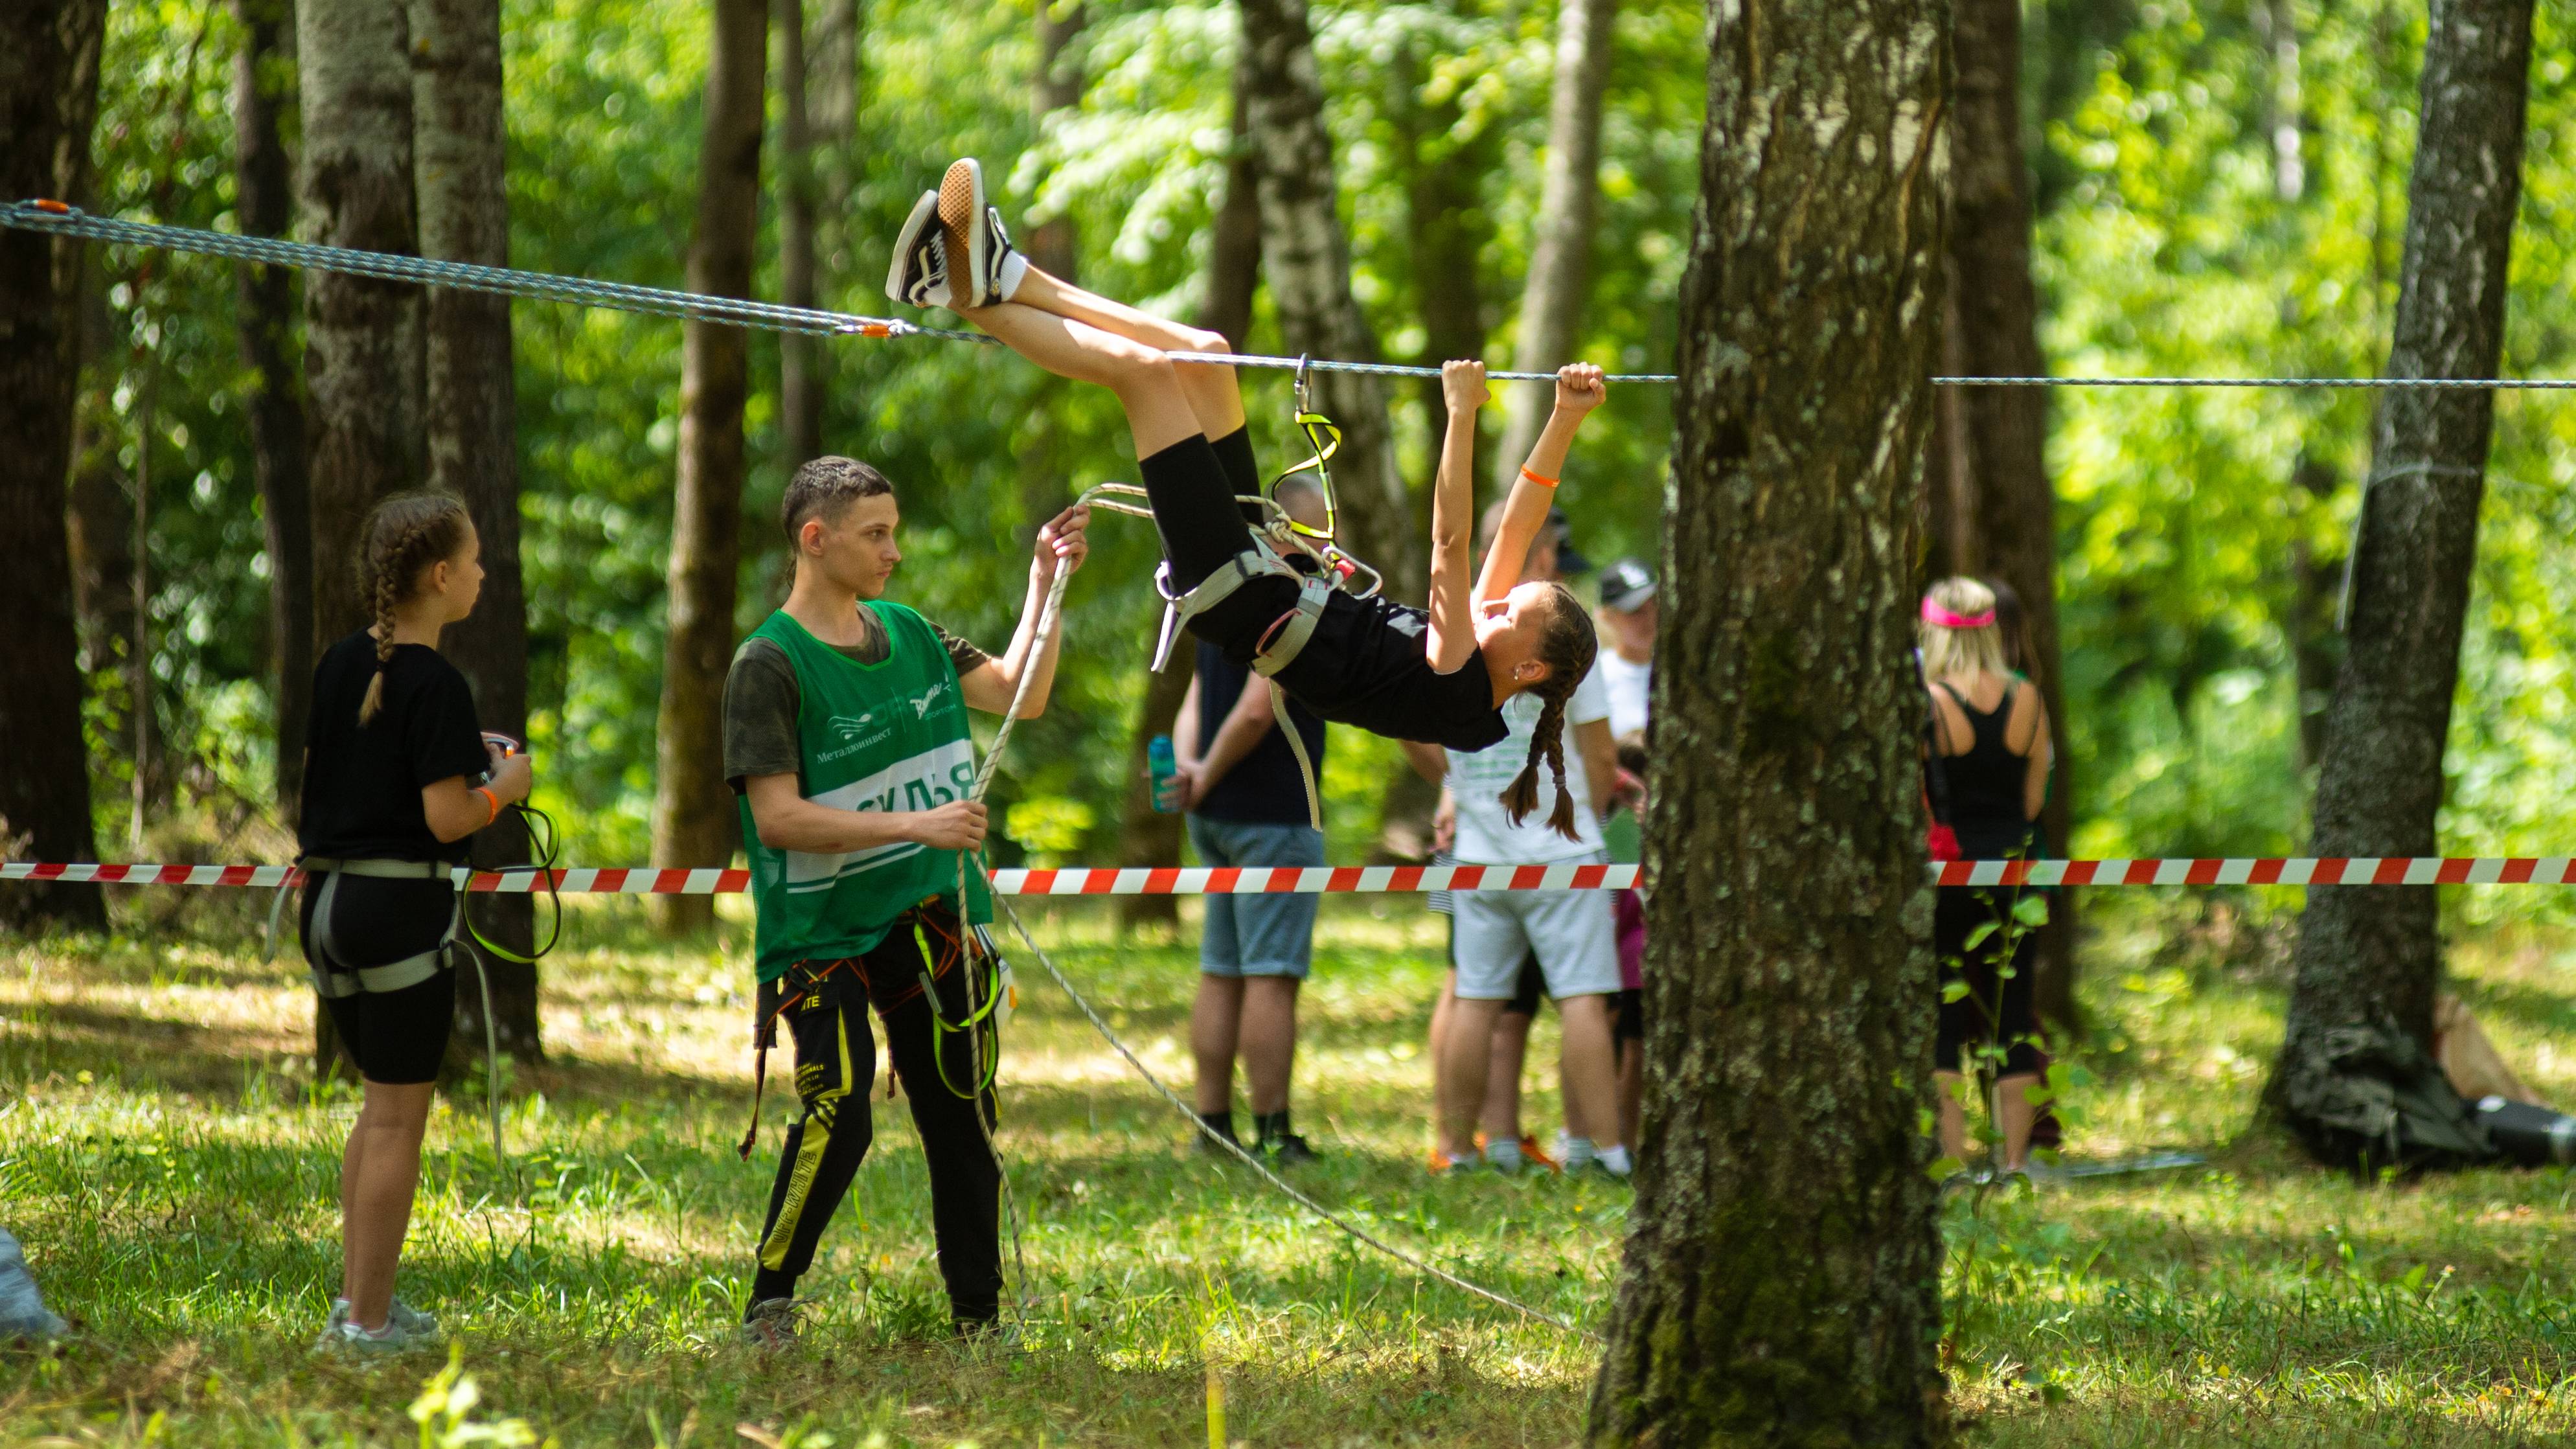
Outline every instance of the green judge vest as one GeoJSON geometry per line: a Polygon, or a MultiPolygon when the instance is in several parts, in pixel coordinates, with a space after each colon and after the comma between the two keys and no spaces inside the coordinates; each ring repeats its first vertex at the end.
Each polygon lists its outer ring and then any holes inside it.
{"type": "MultiPolygon", "coordinates": [[[[881,664],[861,664],[820,641],[784,611],[774,612],[754,633],[784,650],[799,684],[800,791],[804,798],[834,808],[859,811],[927,811],[969,796],[976,773],[975,753],[956,670],[938,636],[920,615],[897,603],[866,602],[886,631],[891,651],[881,664]]],[[[816,854],[771,848],[760,842],[747,795],[740,806],[756,913],[757,977],[774,981],[794,962],[857,956],[878,944],[906,911],[936,896],[955,908],[960,854],[902,841],[844,854],[816,854]]],[[[990,901],[976,861],[964,867],[972,922],[990,921],[990,901]]]]}

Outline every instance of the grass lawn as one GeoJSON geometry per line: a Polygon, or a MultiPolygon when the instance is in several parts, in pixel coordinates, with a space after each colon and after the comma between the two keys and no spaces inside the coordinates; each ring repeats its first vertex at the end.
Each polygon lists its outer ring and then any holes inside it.
{"type": "MultiPolygon", "coordinates": [[[[955,1347],[928,1247],[926,1183],[904,1104],[875,1097],[879,1139],[805,1289],[822,1303],[802,1351],[767,1362],[736,1346],[731,1332],[788,1102],[774,1091],[754,1162],[733,1156],[749,1107],[747,930],[728,926],[721,948],[671,949],[615,902],[580,907],[546,978],[550,1062],[509,1084],[506,1165],[489,1160],[478,1079],[438,1108],[403,1291],[447,1321],[481,1395],[461,1421],[519,1420],[566,1445],[1206,1443],[1211,1382],[1221,1387],[1229,1438],[1257,1444],[1565,1444],[1579,1429],[1591,1365],[1583,1344],[1418,1278],[1317,1223],[1242,1172],[1184,1151],[1184,1131],[1029,964],[1004,1060],[1003,1141],[1024,1226],[1029,1334],[1017,1349],[955,1347]]],[[[2035,1199],[1950,1204],[1953,1393],[1974,1439],[1991,1444],[2475,1444],[2576,1442],[2576,1343],[2567,1174],[2489,1171],[2403,1184],[2357,1184],[2308,1169],[2248,1122],[2279,1024],[2278,936],[2168,903],[2109,919],[2095,951],[2072,1161],[2177,1145],[2209,1153],[2208,1170],[2086,1180],[2035,1199]]],[[[444,1359],[354,1365],[305,1357],[337,1276],[336,1157],[355,1102],[304,1062],[312,1005],[298,973],[213,925],[132,940],[0,944],[0,1215],[81,1335],[62,1351],[0,1350],[0,1443],[425,1443],[407,1412],[444,1359]]],[[[1328,908],[1299,1066],[1299,1124],[1329,1156],[1298,1179],[1381,1234],[1519,1298],[1598,1324],[1629,1199],[1596,1180],[1425,1177],[1423,1028],[1441,969],[1439,929],[1408,897],[1328,908]]],[[[2550,1051],[2576,1024],[2563,984],[2576,939],[2516,930],[2463,942],[2454,964],[2497,1045],[2547,1096],[2576,1101],[2576,1061],[2550,1051]]],[[[1185,1084],[1191,949],[1114,943],[1099,916],[1069,912],[1045,927],[1050,947],[1166,1079],[1185,1084]]],[[[1533,1074],[1532,1126],[1552,1123],[1556,1098],[1533,1074]]]]}

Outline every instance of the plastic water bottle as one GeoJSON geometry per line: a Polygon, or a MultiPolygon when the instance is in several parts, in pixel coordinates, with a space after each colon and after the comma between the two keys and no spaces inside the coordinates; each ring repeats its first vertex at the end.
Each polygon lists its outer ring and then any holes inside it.
{"type": "Polygon", "coordinates": [[[1153,810],[1163,813],[1172,813],[1173,807],[1169,800],[1169,793],[1177,772],[1176,754],[1172,737],[1164,733],[1150,738],[1148,746],[1149,783],[1153,810]]]}

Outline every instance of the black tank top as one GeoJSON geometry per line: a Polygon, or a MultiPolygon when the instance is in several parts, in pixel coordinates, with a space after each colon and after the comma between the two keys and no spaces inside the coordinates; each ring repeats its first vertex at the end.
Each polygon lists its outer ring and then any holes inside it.
{"type": "MultiPolygon", "coordinates": [[[[1937,686],[1956,703],[1971,732],[1970,748],[1959,754],[1943,754],[1939,761],[1948,789],[1951,820],[1966,859],[2000,859],[2029,854],[2033,823],[2023,812],[2029,758],[2011,751],[2004,737],[2019,688],[2018,680],[2008,682],[1999,704],[1992,712],[1980,712],[1944,681],[1937,686]]],[[[1945,727],[1942,742],[1950,738],[1945,727]]]]}

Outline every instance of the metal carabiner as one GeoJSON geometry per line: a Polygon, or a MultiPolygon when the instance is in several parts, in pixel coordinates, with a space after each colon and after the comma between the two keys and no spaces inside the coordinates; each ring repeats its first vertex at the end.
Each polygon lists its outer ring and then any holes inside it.
{"type": "Polygon", "coordinates": [[[1293,380],[1293,393],[1295,410],[1300,413],[1311,412],[1310,399],[1310,366],[1311,354],[1301,354],[1297,362],[1293,380]]]}

